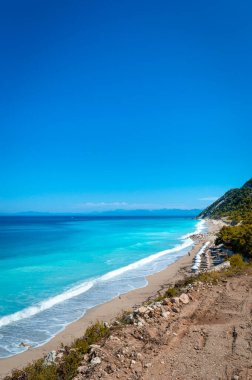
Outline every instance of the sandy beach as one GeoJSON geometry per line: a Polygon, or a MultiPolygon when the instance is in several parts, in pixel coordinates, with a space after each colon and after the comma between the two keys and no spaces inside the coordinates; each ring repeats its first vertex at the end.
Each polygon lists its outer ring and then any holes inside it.
{"type": "Polygon", "coordinates": [[[134,305],[138,305],[152,297],[162,288],[174,283],[185,276],[186,273],[189,273],[193,258],[206,241],[213,242],[217,231],[222,227],[222,222],[212,220],[208,220],[208,233],[204,234],[199,241],[196,242],[190,253],[185,255],[164,270],[148,277],[148,285],[143,288],[137,289],[130,292],[89,310],[81,319],[69,325],[60,333],[53,338],[47,343],[40,347],[36,348],[31,348],[24,352],[15,356],[5,359],[0,359],[0,378],[2,379],[11,372],[14,368],[21,368],[31,362],[42,357],[51,350],[56,350],[62,344],[70,344],[76,338],[82,336],[86,328],[92,323],[98,320],[106,321],[110,321],[116,318],[122,311],[131,309],[134,305]]]}

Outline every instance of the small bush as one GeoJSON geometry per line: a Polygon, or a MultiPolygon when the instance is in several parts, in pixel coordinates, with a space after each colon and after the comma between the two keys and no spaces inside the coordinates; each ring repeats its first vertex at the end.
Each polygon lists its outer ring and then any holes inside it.
{"type": "Polygon", "coordinates": [[[239,254],[235,254],[233,255],[228,259],[231,265],[231,267],[239,268],[243,268],[246,264],[244,260],[243,261],[243,257],[239,254]]]}
{"type": "Polygon", "coordinates": [[[81,362],[82,356],[80,352],[76,351],[72,351],[70,352],[64,356],[64,359],[58,369],[58,373],[60,376],[59,378],[66,380],[70,380],[76,375],[77,369],[81,362]]]}
{"type": "Polygon", "coordinates": [[[225,277],[225,272],[220,271],[214,272],[214,271],[212,272],[202,273],[198,275],[198,281],[203,282],[207,282],[216,284],[220,280],[224,277],[225,277]]]}
{"type": "Polygon", "coordinates": [[[110,331],[108,327],[105,327],[103,322],[96,322],[96,323],[88,328],[87,329],[85,333],[84,339],[86,340],[89,345],[93,344],[97,342],[101,339],[109,335],[109,331],[110,331]]]}
{"type": "Polygon", "coordinates": [[[89,348],[89,344],[85,338],[79,338],[75,340],[72,346],[72,348],[76,349],[83,354],[87,353],[89,348]]]}
{"type": "Polygon", "coordinates": [[[153,299],[154,300],[150,302],[160,302],[161,301],[166,297],[165,294],[161,294],[160,290],[157,294],[157,296],[153,299]]]}
{"type": "Polygon", "coordinates": [[[61,377],[65,380],[71,380],[76,374],[77,369],[81,362],[83,354],[87,353],[91,344],[95,344],[103,338],[109,335],[109,328],[105,327],[103,323],[98,321],[93,325],[87,328],[84,337],[75,340],[71,347],[72,351],[70,351],[65,355],[58,372],[59,372],[61,377]]]}
{"type": "Polygon", "coordinates": [[[165,297],[174,297],[178,295],[179,291],[177,288],[173,287],[172,288],[168,288],[165,292],[165,297]]]}
{"type": "Polygon", "coordinates": [[[57,380],[57,370],[56,365],[53,364],[47,367],[43,366],[43,359],[40,359],[29,365],[23,370],[14,370],[11,377],[7,377],[6,380],[57,380]]]}

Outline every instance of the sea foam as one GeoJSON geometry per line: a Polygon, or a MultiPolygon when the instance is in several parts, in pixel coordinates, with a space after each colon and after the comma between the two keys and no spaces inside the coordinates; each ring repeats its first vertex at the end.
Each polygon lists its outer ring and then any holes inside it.
{"type": "Polygon", "coordinates": [[[78,286],[72,288],[54,297],[52,297],[33,306],[24,309],[15,313],[0,318],[0,327],[5,326],[11,323],[19,321],[19,320],[31,317],[56,305],[67,300],[79,295],[87,291],[94,285],[94,281],[89,281],[82,284],[78,286]]]}
{"type": "Polygon", "coordinates": [[[186,239],[191,237],[192,235],[197,234],[203,233],[206,229],[207,228],[206,221],[202,219],[199,219],[199,221],[196,227],[196,230],[194,232],[186,234],[187,235],[183,235],[181,239],[186,239]]]}
{"type": "Polygon", "coordinates": [[[174,248],[161,251],[128,265],[118,269],[112,271],[92,280],[83,283],[77,286],[73,287],[58,295],[41,302],[36,305],[29,307],[17,312],[0,318],[0,327],[2,327],[17,321],[27,318],[31,317],[41,312],[51,308],[56,305],[77,296],[86,292],[93,287],[96,283],[110,280],[115,277],[119,276],[128,271],[135,270],[163,256],[168,254],[177,252],[187,248],[191,246],[194,242],[188,237],[183,243],[176,246],[174,248]]]}

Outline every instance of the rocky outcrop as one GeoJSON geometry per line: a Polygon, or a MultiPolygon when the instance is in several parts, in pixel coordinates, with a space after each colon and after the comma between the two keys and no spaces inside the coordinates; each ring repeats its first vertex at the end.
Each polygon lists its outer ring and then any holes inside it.
{"type": "MultiPolygon", "coordinates": [[[[159,301],[155,301],[133,308],[132,312],[125,313],[111,325],[105,322],[106,326],[110,325],[111,334],[107,340],[101,345],[91,345],[89,352],[84,358],[78,369],[78,374],[73,380],[107,378],[109,379],[117,373],[116,378],[121,378],[118,371],[118,366],[124,373],[126,379],[129,374],[134,374],[134,379],[140,378],[142,372],[148,370],[152,365],[148,359],[150,351],[157,349],[160,344],[166,342],[168,338],[176,337],[176,333],[172,326],[185,306],[191,301],[187,293],[183,293],[178,297],[171,298],[167,297],[159,301]],[[164,331],[164,327],[170,331],[168,333],[164,331]]],[[[192,285],[187,287],[186,292],[190,292],[193,288],[192,285]]]]}
{"type": "Polygon", "coordinates": [[[55,363],[57,355],[56,351],[52,350],[54,351],[49,352],[46,356],[44,360],[44,366],[48,366],[53,364],[54,363],[55,363]]]}

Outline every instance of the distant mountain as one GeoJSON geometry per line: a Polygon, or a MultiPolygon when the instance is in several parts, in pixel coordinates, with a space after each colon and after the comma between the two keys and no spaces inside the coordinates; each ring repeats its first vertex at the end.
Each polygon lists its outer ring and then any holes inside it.
{"type": "Polygon", "coordinates": [[[24,212],[20,212],[13,214],[16,216],[49,216],[53,214],[49,212],[44,212],[30,211],[26,211],[24,212]]]}
{"type": "Polygon", "coordinates": [[[228,191],[220,198],[200,213],[198,217],[205,218],[213,218],[217,219],[222,217],[226,217],[239,220],[240,219],[248,218],[246,217],[252,213],[252,178],[241,187],[242,188],[232,189],[228,191]]]}
{"type": "Polygon", "coordinates": [[[16,213],[12,215],[19,216],[61,216],[59,215],[66,216],[151,216],[173,216],[182,217],[186,216],[191,217],[195,217],[202,211],[199,209],[159,209],[155,210],[139,209],[134,210],[116,209],[118,210],[100,211],[77,213],[57,213],[41,212],[37,212],[29,211],[16,213]]]}
{"type": "Polygon", "coordinates": [[[194,217],[198,215],[201,210],[197,209],[184,210],[182,209],[169,209],[149,210],[145,210],[141,209],[131,210],[120,209],[116,210],[107,211],[99,212],[95,212],[88,215],[107,216],[179,216],[184,217],[182,216],[194,217]]]}

